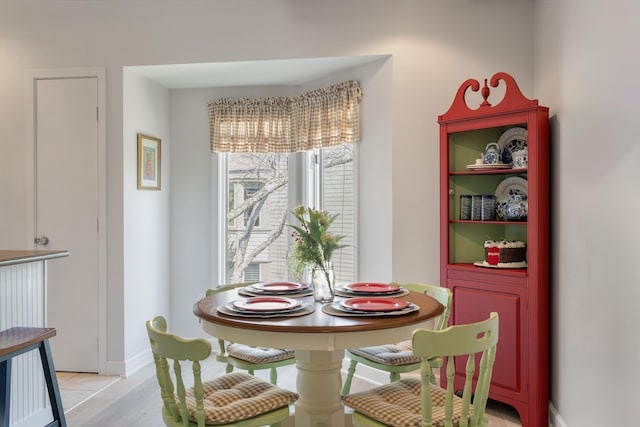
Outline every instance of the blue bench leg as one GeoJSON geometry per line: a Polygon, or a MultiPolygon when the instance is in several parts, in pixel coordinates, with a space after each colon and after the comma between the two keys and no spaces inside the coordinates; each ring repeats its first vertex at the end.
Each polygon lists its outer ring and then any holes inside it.
{"type": "Polygon", "coordinates": [[[11,358],[0,363],[0,420],[3,426],[9,426],[10,406],[11,378],[11,358]]]}
{"type": "Polygon", "coordinates": [[[48,340],[44,340],[39,347],[40,356],[42,363],[43,369],[48,391],[49,398],[51,403],[53,418],[53,422],[47,425],[47,427],[52,426],[66,427],[67,426],[56,376],[53,360],[48,340]]]}

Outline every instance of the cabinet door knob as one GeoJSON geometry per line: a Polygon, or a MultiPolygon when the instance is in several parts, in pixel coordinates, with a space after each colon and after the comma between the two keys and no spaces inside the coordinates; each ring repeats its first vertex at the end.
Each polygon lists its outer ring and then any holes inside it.
{"type": "Polygon", "coordinates": [[[46,236],[40,236],[42,237],[38,237],[34,238],[34,243],[37,245],[44,246],[48,244],[49,242],[49,238],[46,236]]]}

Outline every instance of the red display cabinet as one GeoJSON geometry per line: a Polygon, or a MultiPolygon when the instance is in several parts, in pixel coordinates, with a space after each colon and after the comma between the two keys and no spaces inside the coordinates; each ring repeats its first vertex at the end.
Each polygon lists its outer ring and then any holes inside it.
{"type": "MultiPolygon", "coordinates": [[[[453,293],[451,324],[462,324],[486,319],[493,310],[500,315],[500,334],[489,398],[512,405],[518,412],[524,427],[548,426],[549,350],[549,177],[548,108],[524,97],[513,78],[505,73],[498,73],[482,86],[477,80],[469,79],[460,86],[449,110],[438,118],[440,129],[440,210],[441,257],[440,268],[441,285],[450,288],[453,293]],[[494,219],[489,214],[482,218],[468,219],[465,212],[461,218],[460,195],[492,195],[504,199],[505,191],[521,188],[524,183],[528,204],[526,218],[494,219]],[[526,265],[486,265],[483,245],[486,240],[526,241],[527,252],[526,265]],[[524,137],[528,152],[528,165],[516,168],[505,166],[473,166],[489,143],[496,142],[501,150],[500,160],[507,165],[515,150],[523,147],[524,137]],[[494,106],[489,103],[490,87],[505,89],[504,98],[494,106]],[[468,90],[479,93],[480,105],[470,109],[465,99],[474,96],[468,90]]],[[[458,364],[457,371],[464,370],[464,365],[458,364]]]]}

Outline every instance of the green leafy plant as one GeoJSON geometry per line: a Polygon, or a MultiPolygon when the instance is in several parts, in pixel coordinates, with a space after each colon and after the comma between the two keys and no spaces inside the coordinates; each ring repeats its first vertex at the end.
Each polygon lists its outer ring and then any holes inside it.
{"type": "Polygon", "coordinates": [[[335,235],[327,230],[335,220],[338,215],[330,215],[327,211],[317,210],[309,207],[297,206],[292,212],[295,217],[299,221],[300,225],[288,225],[294,230],[292,233],[293,241],[293,247],[291,255],[291,269],[294,277],[300,278],[305,268],[309,267],[322,269],[327,277],[327,281],[329,284],[329,275],[326,269],[327,263],[330,262],[334,251],[346,246],[338,243],[346,236],[340,235],[335,235]]]}

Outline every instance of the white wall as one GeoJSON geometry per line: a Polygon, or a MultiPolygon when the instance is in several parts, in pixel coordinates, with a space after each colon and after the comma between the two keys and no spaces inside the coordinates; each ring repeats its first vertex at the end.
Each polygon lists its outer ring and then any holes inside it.
{"type": "Polygon", "coordinates": [[[172,172],[171,191],[171,282],[171,327],[178,333],[185,336],[196,336],[196,330],[199,326],[194,320],[192,309],[193,303],[204,296],[206,290],[214,285],[216,276],[212,263],[212,238],[215,238],[215,212],[211,198],[214,174],[212,170],[213,156],[210,152],[207,107],[207,102],[213,90],[191,89],[193,90],[171,90],[171,112],[170,119],[172,144],[171,167],[172,172]]]}
{"type": "MultiPolygon", "coordinates": [[[[169,90],[126,70],[123,74],[123,133],[122,140],[123,172],[124,225],[123,230],[124,286],[111,282],[111,294],[114,299],[122,294],[121,303],[124,307],[124,355],[125,369],[118,372],[130,373],[138,369],[148,361],[148,337],[144,325],[146,321],[157,315],[164,315],[170,322],[170,227],[171,149],[169,103],[169,90]],[[159,138],[161,142],[160,158],[161,190],[137,190],[137,133],[159,138]]],[[[110,351],[111,361],[118,361],[117,355],[110,351]]]]}
{"type": "Polygon", "coordinates": [[[634,424],[640,374],[640,341],[637,327],[640,323],[640,273],[636,264],[640,258],[638,220],[640,216],[640,139],[637,135],[640,58],[640,4],[633,0],[620,0],[612,2],[565,0],[537,0],[536,5],[535,93],[551,107],[552,225],[551,399],[558,413],[556,426],[621,426],[634,424]]]}
{"type": "MultiPolygon", "coordinates": [[[[19,249],[26,240],[26,156],[26,69],[101,66],[107,69],[108,261],[108,360],[113,366],[134,365],[146,342],[143,319],[167,310],[167,269],[169,197],[182,203],[189,193],[174,194],[166,184],[172,170],[163,163],[163,191],[157,192],[135,191],[133,134],[142,130],[163,139],[163,155],[178,152],[169,147],[175,142],[182,145],[186,135],[168,127],[176,115],[181,96],[171,97],[171,108],[165,92],[123,74],[122,66],[136,65],[368,55],[392,55],[379,74],[391,78],[390,88],[382,84],[370,92],[390,92],[390,103],[370,107],[390,116],[376,137],[387,142],[385,154],[390,160],[381,178],[380,211],[369,205],[378,195],[360,181],[362,214],[372,219],[360,232],[366,237],[384,230],[393,243],[381,249],[392,254],[390,277],[395,280],[439,283],[438,180],[438,140],[437,115],[446,112],[460,83],[470,77],[481,79],[502,70],[515,76],[524,94],[536,98],[533,88],[533,1],[478,0],[327,0],[320,2],[293,0],[147,0],[125,1],[103,0],[0,0],[0,199],[0,244],[19,249]],[[146,102],[160,103],[149,118],[137,108],[146,102]],[[149,239],[159,246],[151,256],[144,252],[149,239]],[[151,212],[159,215],[148,223],[143,221],[151,212]]],[[[372,258],[376,247],[364,248],[363,267],[375,274],[372,258]]],[[[197,181],[191,191],[196,195],[208,191],[207,185],[197,181]]],[[[190,177],[171,175],[182,189],[190,177]]],[[[171,214],[188,215],[186,211],[172,203],[171,214]]],[[[188,254],[171,249],[171,258],[180,260],[188,254]]],[[[367,165],[377,165],[376,160],[363,153],[367,165]]],[[[199,271],[196,280],[208,279],[206,271],[199,271]]],[[[172,286],[185,279],[172,274],[172,286]]],[[[193,209],[212,209],[196,201],[193,209]]],[[[194,251],[207,250],[196,240],[194,251]]],[[[197,261],[210,256],[193,253],[197,261]]],[[[176,166],[188,160],[176,157],[176,166]]]]}

